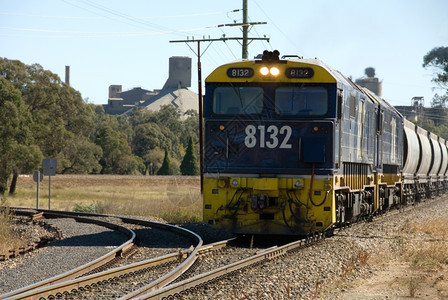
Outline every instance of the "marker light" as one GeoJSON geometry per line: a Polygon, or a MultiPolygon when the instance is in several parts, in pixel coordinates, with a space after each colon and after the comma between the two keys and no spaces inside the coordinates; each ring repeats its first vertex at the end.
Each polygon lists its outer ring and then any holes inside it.
{"type": "Polygon", "coordinates": [[[302,187],[302,182],[299,180],[298,179],[295,183],[295,187],[297,188],[302,187]]]}
{"type": "Polygon", "coordinates": [[[268,75],[269,73],[269,69],[267,67],[263,67],[260,69],[260,73],[264,76],[268,75]]]}

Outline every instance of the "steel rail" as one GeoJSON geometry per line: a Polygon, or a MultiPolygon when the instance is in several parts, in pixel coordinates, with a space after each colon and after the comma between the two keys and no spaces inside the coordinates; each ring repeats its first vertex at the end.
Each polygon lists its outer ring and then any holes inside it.
{"type": "Polygon", "coordinates": [[[124,226],[111,223],[95,219],[84,218],[84,217],[65,214],[61,212],[49,211],[44,211],[44,216],[50,216],[54,218],[75,218],[78,222],[91,223],[119,231],[127,235],[129,238],[126,242],[115,248],[104,255],[92,261],[66,272],[41,281],[21,288],[4,294],[0,294],[0,299],[19,299],[21,298],[10,298],[25,293],[29,291],[38,289],[42,287],[49,286],[62,282],[73,279],[86,273],[110,261],[124,252],[134,245],[136,235],[134,231],[124,226]]]}
{"type": "Polygon", "coordinates": [[[232,239],[221,241],[203,246],[194,253],[192,252],[190,256],[187,260],[191,258],[191,261],[190,261],[184,265],[180,265],[162,277],[139,289],[126,295],[119,298],[121,300],[129,299],[133,299],[149,293],[153,291],[159,290],[172,282],[188,270],[193,264],[196,260],[198,256],[226,246],[229,241],[234,240],[232,239]]]}
{"type": "Polygon", "coordinates": [[[6,299],[8,300],[17,299],[30,299],[47,298],[51,296],[57,297],[64,294],[80,288],[99,283],[127,274],[143,269],[178,260],[179,258],[187,256],[192,250],[185,250],[181,252],[174,253],[159,257],[146,261],[139,262],[132,264],[81,277],[34,289],[18,294],[6,299]]]}
{"type": "MultiPolygon", "coordinates": [[[[318,241],[320,239],[311,237],[310,239],[305,239],[292,242],[283,246],[269,248],[262,252],[250,257],[233,263],[199,275],[161,288],[145,294],[132,298],[133,300],[150,299],[171,299],[172,296],[182,296],[188,290],[194,288],[212,280],[216,280],[227,275],[250,266],[256,265],[265,261],[274,259],[287,254],[288,252],[293,251],[305,246],[310,245],[310,243],[318,241]]],[[[118,299],[132,299],[127,297],[118,299]]]]}
{"type": "MultiPolygon", "coordinates": [[[[60,297],[78,288],[96,284],[144,269],[152,267],[166,263],[173,262],[190,255],[193,250],[192,248],[189,249],[155,258],[112,269],[67,281],[50,286],[43,287],[39,289],[33,290],[8,299],[33,299],[39,297],[47,297],[51,296],[60,297]]],[[[210,244],[203,246],[198,250],[198,254],[202,255],[226,246],[231,239],[210,244]]],[[[154,285],[156,283],[150,283],[154,285]]]]}
{"type": "MultiPolygon", "coordinates": [[[[132,218],[90,213],[66,212],[43,210],[39,210],[49,217],[68,218],[75,218],[79,221],[84,222],[89,222],[119,230],[131,230],[126,227],[96,219],[91,219],[91,217],[111,217],[120,219],[125,223],[130,223],[150,227],[155,227],[160,229],[174,231],[189,238],[196,240],[197,244],[192,251],[193,245],[190,249],[156,258],[151,262],[147,261],[147,266],[143,267],[144,263],[136,263],[130,268],[139,269],[143,269],[154,265],[177,260],[182,257],[189,256],[185,261],[176,268],[161,278],[155,281],[148,286],[154,285],[158,288],[173,281],[192,265],[196,259],[196,255],[201,248],[203,242],[200,236],[189,230],[174,225],[132,218]]],[[[0,299],[26,299],[53,295],[57,293],[61,294],[70,290],[90,284],[96,274],[94,274],[75,279],[103,264],[97,262],[103,260],[104,263],[116,257],[116,253],[121,253],[131,247],[136,237],[133,230],[132,243],[127,242],[121,246],[121,251],[116,249],[92,262],[62,274],[2,295],[0,295],[0,299]],[[104,262],[104,257],[112,255],[114,257],[104,262]],[[87,281],[83,284],[83,278],[87,281]]],[[[133,271],[123,271],[117,268],[111,270],[110,274],[115,272],[119,275],[106,275],[104,276],[116,277],[133,271]]],[[[208,251],[209,245],[203,247],[202,252],[208,251]]],[[[19,211],[20,208],[13,208],[19,211]]]]}

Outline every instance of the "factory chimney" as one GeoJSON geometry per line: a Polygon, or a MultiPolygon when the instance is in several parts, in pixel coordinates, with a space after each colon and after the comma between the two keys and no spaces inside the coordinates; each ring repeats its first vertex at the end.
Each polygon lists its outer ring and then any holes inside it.
{"type": "Polygon", "coordinates": [[[70,85],[70,66],[65,66],[65,82],[69,87],[70,85]]]}

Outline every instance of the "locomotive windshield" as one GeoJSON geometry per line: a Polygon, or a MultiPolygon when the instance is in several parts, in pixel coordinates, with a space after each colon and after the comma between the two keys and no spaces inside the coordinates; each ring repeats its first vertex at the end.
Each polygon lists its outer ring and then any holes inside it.
{"type": "Polygon", "coordinates": [[[269,109],[274,110],[277,117],[283,117],[297,116],[302,117],[306,116],[311,117],[327,115],[329,108],[329,92],[327,87],[319,86],[296,86],[288,85],[265,88],[254,86],[241,86],[231,85],[217,87],[213,90],[212,109],[214,114],[223,115],[257,115],[262,114],[264,107],[269,106],[269,109]]]}
{"type": "Polygon", "coordinates": [[[219,87],[214,90],[213,99],[213,112],[216,114],[260,114],[263,109],[263,96],[264,92],[262,87],[238,87],[230,86],[228,87],[219,87]]]}
{"type": "Polygon", "coordinates": [[[275,94],[275,110],[278,115],[306,115],[321,116],[326,114],[328,109],[328,92],[326,88],[322,87],[308,87],[284,86],[276,89],[275,94]]]}

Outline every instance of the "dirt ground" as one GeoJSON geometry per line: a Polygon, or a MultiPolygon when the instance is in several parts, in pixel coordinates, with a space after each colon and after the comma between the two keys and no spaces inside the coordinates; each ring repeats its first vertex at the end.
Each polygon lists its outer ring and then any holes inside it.
{"type": "Polygon", "coordinates": [[[336,297],[339,299],[347,299],[351,300],[356,299],[428,299],[448,299],[448,266],[446,265],[430,270],[423,271],[419,268],[418,270],[408,263],[395,261],[392,261],[376,270],[367,278],[358,279],[341,289],[341,293],[336,297]]]}

